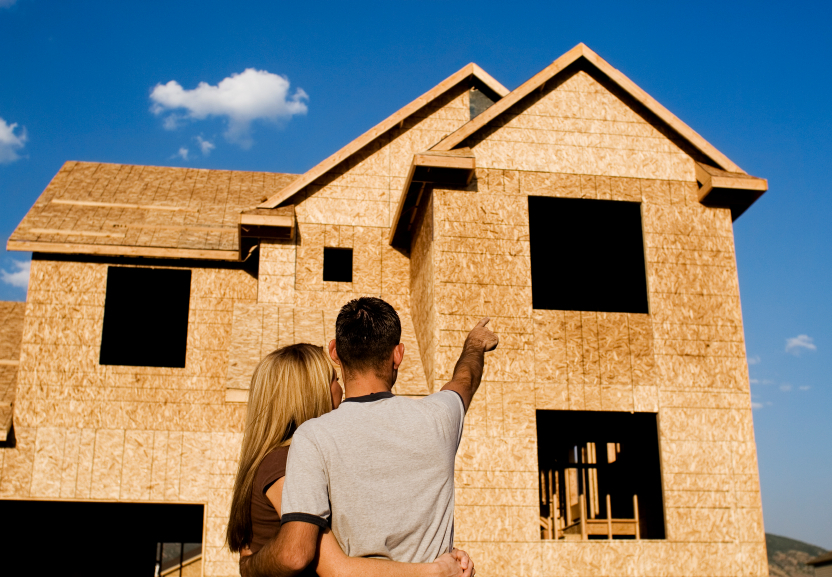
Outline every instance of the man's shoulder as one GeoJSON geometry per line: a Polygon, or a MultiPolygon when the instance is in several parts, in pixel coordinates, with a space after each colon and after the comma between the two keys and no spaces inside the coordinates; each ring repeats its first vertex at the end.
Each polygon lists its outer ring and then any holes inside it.
{"type": "Polygon", "coordinates": [[[454,410],[458,409],[464,411],[464,403],[460,394],[452,390],[441,390],[420,399],[425,403],[439,404],[454,410]]]}

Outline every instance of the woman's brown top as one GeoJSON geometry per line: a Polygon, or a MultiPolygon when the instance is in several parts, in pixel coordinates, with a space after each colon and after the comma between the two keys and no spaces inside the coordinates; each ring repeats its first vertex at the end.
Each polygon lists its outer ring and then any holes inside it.
{"type": "Polygon", "coordinates": [[[277,448],[266,455],[257,470],[252,490],[251,505],[252,539],[250,546],[251,551],[255,553],[267,543],[278,531],[280,527],[280,516],[265,493],[276,481],[285,476],[286,464],[289,446],[277,448]]]}

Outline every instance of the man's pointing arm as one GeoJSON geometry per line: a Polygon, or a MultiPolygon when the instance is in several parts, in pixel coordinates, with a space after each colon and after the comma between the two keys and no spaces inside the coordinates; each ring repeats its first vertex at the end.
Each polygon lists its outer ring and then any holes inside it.
{"type": "Polygon", "coordinates": [[[467,337],[461,355],[455,366],[452,378],[442,389],[455,391],[461,396],[466,412],[470,405],[471,401],[479,386],[482,378],[484,363],[484,353],[495,349],[499,341],[498,337],[486,327],[490,319],[486,317],[479,322],[471,331],[467,337]]]}

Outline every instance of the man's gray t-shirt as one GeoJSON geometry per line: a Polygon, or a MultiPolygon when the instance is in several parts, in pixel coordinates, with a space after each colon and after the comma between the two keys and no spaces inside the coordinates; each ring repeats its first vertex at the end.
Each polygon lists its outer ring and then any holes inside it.
{"type": "Polygon", "coordinates": [[[453,391],[442,391],[418,400],[394,396],[390,393],[379,393],[345,400],[338,409],[301,425],[294,435],[289,453],[281,504],[282,522],[303,521],[324,527],[330,522],[334,536],[346,555],[381,557],[404,562],[431,562],[453,547],[454,463],[461,436],[465,410],[461,397],[453,391]]]}

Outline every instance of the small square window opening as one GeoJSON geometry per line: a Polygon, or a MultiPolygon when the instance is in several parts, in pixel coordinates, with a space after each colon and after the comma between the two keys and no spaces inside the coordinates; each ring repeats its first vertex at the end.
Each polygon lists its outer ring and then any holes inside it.
{"type": "Polygon", "coordinates": [[[323,270],[323,280],[334,282],[352,282],[353,278],[353,248],[348,248],[324,247],[323,270]]]}

